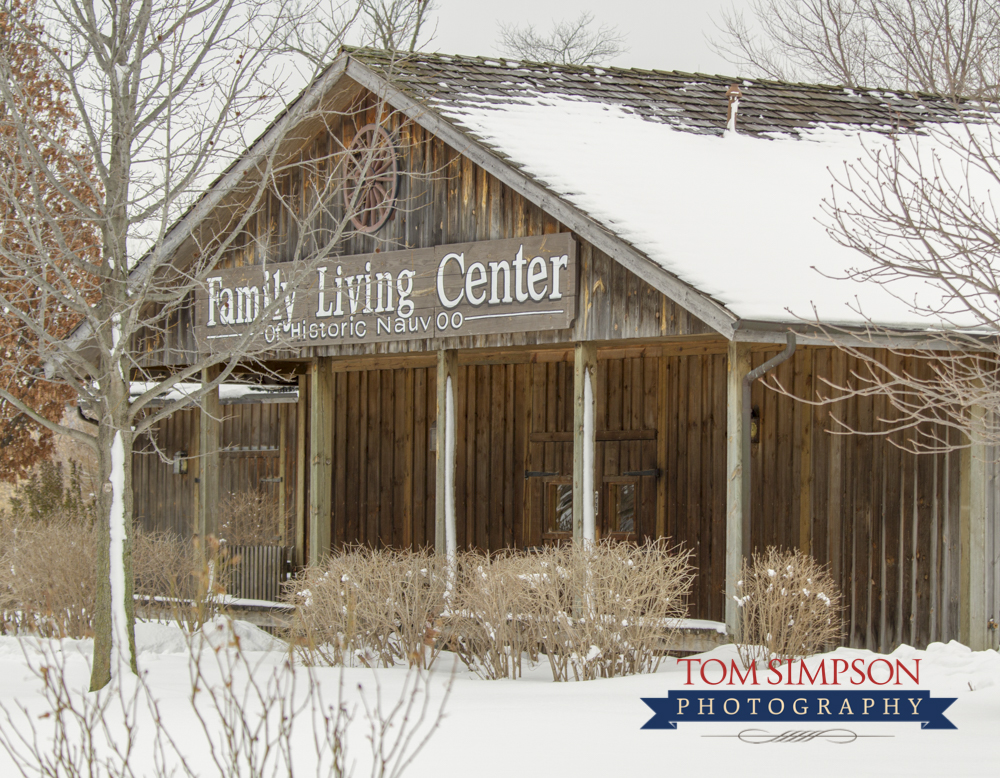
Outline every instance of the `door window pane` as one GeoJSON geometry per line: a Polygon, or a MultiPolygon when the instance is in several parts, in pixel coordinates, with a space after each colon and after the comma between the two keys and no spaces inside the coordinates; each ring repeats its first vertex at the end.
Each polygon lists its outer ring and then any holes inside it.
{"type": "Polygon", "coordinates": [[[610,518],[612,525],[611,531],[619,533],[635,533],[635,519],[637,483],[614,483],[609,484],[610,492],[610,518]]]}
{"type": "Polygon", "coordinates": [[[572,483],[548,483],[547,488],[548,517],[546,530],[550,532],[571,533],[573,526],[572,483]]]}

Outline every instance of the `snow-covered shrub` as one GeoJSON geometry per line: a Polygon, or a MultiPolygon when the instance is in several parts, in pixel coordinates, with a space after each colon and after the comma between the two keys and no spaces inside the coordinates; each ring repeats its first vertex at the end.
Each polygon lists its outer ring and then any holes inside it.
{"type": "MultiPolygon", "coordinates": [[[[96,575],[99,534],[97,528],[74,517],[61,520],[52,517],[47,521],[0,519],[0,612],[3,632],[10,634],[34,634],[46,637],[84,638],[92,635],[95,610],[96,575]]],[[[138,530],[132,536],[135,591],[141,613],[176,619],[181,626],[190,627],[203,622],[214,614],[215,608],[199,590],[201,561],[192,543],[169,533],[149,533],[138,530]]],[[[215,569],[224,569],[224,559],[214,564],[215,569]]]]}
{"type": "Polygon", "coordinates": [[[590,547],[573,546],[560,549],[537,561],[544,566],[538,571],[533,621],[534,633],[549,661],[555,680],[588,680],[656,671],[665,645],[679,622],[687,613],[686,601],[694,576],[688,552],[669,546],[665,539],[640,544],[605,541],[590,547]]]}
{"type": "Polygon", "coordinates": [[[469,668],[487,678],[518,677],[523,656],[535,662],[544,654],[556,680],[583,680],[654,671],[678,620],[687,614],[686,600],[694,575],[687,552],[669,547],[665,539],[641,544],[606,541],[586,549],[577,545],[545,548],[526,554],[480,555],[471,553],[460,557],[460,574],[454,609],[446,621],[452,645],[469,668]]]}
{"type": "Polygon", "coordinates": [[[450,608],[442,620],[447,647],[454,651],[468,668],[484,679],[515,678],[521,676],[523,656],[527,651],[531,660],[537,659],[537,643],[531,635],[530,621],[533,614],[532,576],[537,572],[533,557],[511,552],[488,554],[470,552],[459,555],[456,587],[451,596],[450,608]]]}
{"type": "Polygon", "coordinates": [[[449,682],[442,696],[440,683],[430,684],[431,673],[412,668],[403,681],[383,690],[377,676],[349,690],[336,673],[303,666],[294,657],[278,652],[272,661],[263,661],[246,631],[221,618],[182,638],[187,656],[187,670],[169,672],[162,662],[154,662],[137,676],[122,671],[120,681],[88,693],[89,656],[78,647],[48,640],[26,640],[21,643],[23,662],[18,681],[29,690],[0,703],[0,751],[12,774],[36,777],[200,778],[207,775],[259,777],[313,775],[340,778],[354,773],[357,745],[370,756],[372,778],[400,778],[439,726],[451,686],[449,682]]]}
{"type": "Polygon", "coordinates": [[[193,540],[182,538],[171,532],[157,532],[137,530],[132,537],[132,556],[134,583],[138,617],[174,621],[187,632],[194,632],[219,612],[219,597],[224,591],[225,578],[232,561],[226,549],[210,538],[204,556],[193,540]]]}
{"type": "Polygon", "coordinates": [[[331,664],[391,666],[400,661],[419,667],[429,667],[437,655],[439,618],[444,608],[445,575],[444,560],[427,551],[401,551],[360,547],[331,555],[322,566],[309,568],[287,586],[284,599],[296,606],[296,619],[288,637],[304,649],[313,660],[331,664]]]}
{"type": "Polygon", "coordinates": [[[840,591],[829,571],[812,557],[797,550],[789,551],[769,547],[764,553],[755,553],[749,564],[745,559],[736,592],[732,594],[739,606],[740,624],[736,638],[739,655],[746,666],[774,658],[786,658],[810,656],[839,641],[842,635],[842,604],[840,591]]]}

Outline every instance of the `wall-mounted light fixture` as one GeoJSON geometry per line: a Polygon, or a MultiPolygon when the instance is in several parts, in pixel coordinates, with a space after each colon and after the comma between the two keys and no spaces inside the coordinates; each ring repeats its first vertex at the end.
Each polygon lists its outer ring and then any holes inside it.
{"type": "Polygon", "coordinates": [[[188,456],[186,451],[181,450],[174,452],[173,461],[173,475],[186,475],[188,472],[188,456]]]}
{"type": "Polygon", "coordinates": [[[753,407],[751,411],[750,420],[750,441],[753,446],[760,442],[760,415],[758,407],[753,407]]]}
{"type": "Polygon", "coordinates": [[[437,452],[437,427],[436,422],[432,422],[430,426],[429,433],[429,451],[433,452],[437,452]]]}

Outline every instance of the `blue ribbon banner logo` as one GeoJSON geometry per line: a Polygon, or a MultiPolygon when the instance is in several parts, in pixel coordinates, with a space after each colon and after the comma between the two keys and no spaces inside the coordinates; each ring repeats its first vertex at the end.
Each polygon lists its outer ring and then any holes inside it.
{"type": "Polygon", "coordinates": [[[922,729],[957,729],[943,714],[957,698],[932,698],[929,691],[827,691],[823,690],[797,691],[701,691],[672,691],[667,698],[641,698],[655,713],[642,729],[673,730],[681,722],[758,722],[817,722],[835,724],[848,722],[919,723],[922,729]]]}

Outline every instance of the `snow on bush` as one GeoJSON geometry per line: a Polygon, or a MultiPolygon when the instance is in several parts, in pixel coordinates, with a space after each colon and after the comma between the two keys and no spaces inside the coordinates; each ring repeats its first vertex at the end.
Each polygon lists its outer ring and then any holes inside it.
{"type": "Polygon", "coordinates": [[[781,659],[810,656],[824,648],[839,643],[842,633],[842,608],[840,591],[827,568],[817,563],[815,559],[797,550],[787,552],[770,546],[764,553],[755,553],[750,564],[745,560],[733,598],[739,606],[740,620],[736,641],[740,657],[746,666],[776,658],[781,659]]]}
{"type": "Polygon", "coordinates": [[[309,568],[287,587],[285,600],[296,607],[296,618],[289,637],[315,661],[340,665],[392,666],[398,662],[406,662],[412,666],[430,667],[440,646],[435,639],[439,625],[439,617],[444,608],[445,566],[443,558],[426,551],[402,551],[358,547],[330,556],[322,566],[309,568]]]}
{"type": "Polygon", "coordinates": [[[577,544],[550,548],[523,558],[532,571],[529,603],[524,610],[526,629],[545,655],[556,681],[585,680],[654,672],[678,621],[687,615],[686,599],[695,575],[689,552],[670,547],[665,539],[640,544],[606,541],[588,547],[577,544]]]}
{"type": "Polygon", "coordinates": [[[525,662],[548,661],[555,681],[584,680],[655,671],[677,621],[686,615],[686,598],[694,576],[688,553],[670,547],[662,540],[639,545],[606,541],[587,549],[578,546],[548,547],[525,554],[513,551],[488,554],[469,552],[458,554],[455,587],[445,602],[446,569],[444,560],[429,553],[354,549],[332,556],[323,567],[309,569],[288,589],[288,601],[297,606],[297,620],[290,636],[316,660],[328,663],[390,666],[401,661],[428,667],[440,650],[452,650],[471,671],[485,679],[518,678],[525,662]]]}

